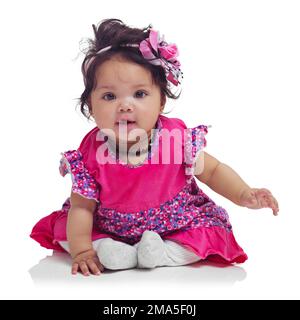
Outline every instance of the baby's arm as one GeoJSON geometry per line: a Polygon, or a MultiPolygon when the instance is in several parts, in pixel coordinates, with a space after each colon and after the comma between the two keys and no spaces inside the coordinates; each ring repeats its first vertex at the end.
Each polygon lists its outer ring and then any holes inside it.
{"type": "Polygon", "coordinates": [[[249,208],[256,209],[267,207],[272,209],[275,216],[279,210],[277,201],[273,196],[270,191],[264,188],[259,189],[257,188],[252,188],[246,184],[238,174],[231,168],[207,153],[202,151],[197,160],[195,170],[197,179],[209,186],[211,189],[230,200],[236,204],[241,206],[245,206],[249,208]]]}
{"type": "Polygon", "coordinates": [[[71,207],[68,214],[67,227],[67,238],[69,245],[71,257],[73,258],[72,271],[75,275],[79,269],[85,275],[89,275],[90,270],[94,274],[100,274],[100,270],[103,271],[103,267],[100,263],[95,250],[93,249],[91,236],[93,224],[93,215],[96,205],[96,201],[94,200],[85,198],[76,193],[72,192],[70,197],[71,207]]]}

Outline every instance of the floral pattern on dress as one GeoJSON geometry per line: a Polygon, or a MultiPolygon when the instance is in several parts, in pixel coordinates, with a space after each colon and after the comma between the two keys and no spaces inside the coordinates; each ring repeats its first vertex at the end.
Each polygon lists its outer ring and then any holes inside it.
{"type": "Polygon", "coordinates": [[[197,158],[200,152],[205,148],[207,143],[205,137],[208,131],[208,126],[204,125],[200,125],[193,128],[189,128],[185,130],[185,137],[184,154],[185,172],[187,176],[187,182],[192,183],[193,176],[197,158]]]}
{"type": "Polygon", "coordinates": [[[161,235],[165,235],[174,231],[179,230],[183,231],[200,227],[206,227],[219,226],[230,232],[232,228],[226,210],[221,207],[216,205],[198,186],[193,178],[192,183],[186,184],[182,190],[173,198],[160,205],[160,206],[137,212],[120,212],[116,210],[99,206],[95,211],[94,220],[95,227],[100,231],[117,236],[127,243],[132,244],[139,241],[144,231],[149,230],[155,231],[161,235]]]}
{"type": "Polygon", "coordinates": [[[99,202],[99,188],[97,183],[94,178],[93,178],[85,167],[82,159],[83,159],[81,152],[77,150],[72,150],[74,151],[69,151],[61,153],[62,157],[60,161],[59,172],[64,177],[68,173],[70,173],[72,178],[72,192],[77,193],[89,199],[93,199],[99,202]]]}

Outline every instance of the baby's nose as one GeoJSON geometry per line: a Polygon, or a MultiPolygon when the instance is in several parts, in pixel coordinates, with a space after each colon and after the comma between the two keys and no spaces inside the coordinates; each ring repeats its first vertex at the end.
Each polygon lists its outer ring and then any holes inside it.
{"type": "Polygon", "coordinates": [[[130,105],[120,105],[119,110],[119,112],[126,112],[134,110],[132,109],[134,108],[130,105]]]}
{"type": "Polygon", "coordinates": [[[122,100],[119,105],[119,112],[126,112],[131,111],[133,110],[133,106],[134,104],[131,98],[126,98],[122,100]]]}

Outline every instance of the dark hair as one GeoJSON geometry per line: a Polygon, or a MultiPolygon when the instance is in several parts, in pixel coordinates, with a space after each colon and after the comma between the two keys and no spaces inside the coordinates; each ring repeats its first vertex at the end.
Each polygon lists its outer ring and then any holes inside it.
{"type": "Polygon", "coordinates": [[[92,25],[94,32],[94,39],[88,39],[88,45],[85,58],[82,64],[81,69],[84,80],[85,88],[79,99],[80,110],[83,115],[89,119],[91,116],[90,111],[89,98],[91,93],[96,87],[96,71],[99,66],[116,55],[120,56],[124,59],[138,64],[150,71],[154,83],[160,87],[162,99],[166,99],[166,96],[173,99],[179,98],[181,92],[177,95],[172,92],[164,70],[162,66],[153,65],[144,58],[140,52],[138,47],[122,47],[122,45],[131,44],[138,44],[149,36],[151,25],[143,29],[133,28],[126,25],[119,19],[106,19],[101,22],[98,27],[92,25]],[[104,52],[97,56],[96,52],[108,46],[112,46],[111,49],[104,52]]]}

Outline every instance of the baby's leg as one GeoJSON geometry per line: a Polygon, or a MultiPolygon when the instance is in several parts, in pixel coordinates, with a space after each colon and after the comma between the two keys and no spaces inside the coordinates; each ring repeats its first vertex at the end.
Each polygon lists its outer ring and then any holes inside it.
{"type": "Polygon", "coordinates": [[[173,241],[167,240],[162,240],[160,236],[156,233],[152,231],[145,231],[142,237],[140,242],[134,245],[137,249],[138,255],[138,268],[153,268],[161,266],[178,266],[190,264],[200,260],[200,257],[190,250],[187,249],[183,246],[173,241]]]}
{"type": "MultiPolygon", "coordinates": [[[[117,241],[110,238],[104,238],[93,241],[93,247],[97,254],[102,265],[107,269],[113,270],[117,270],[135,268],[137,265],[137,251],[135,247],[122,242],[117,241]]],[[[59,243],[68,253],[69,251],[68,241],[60,241],[59,243]]]]}

